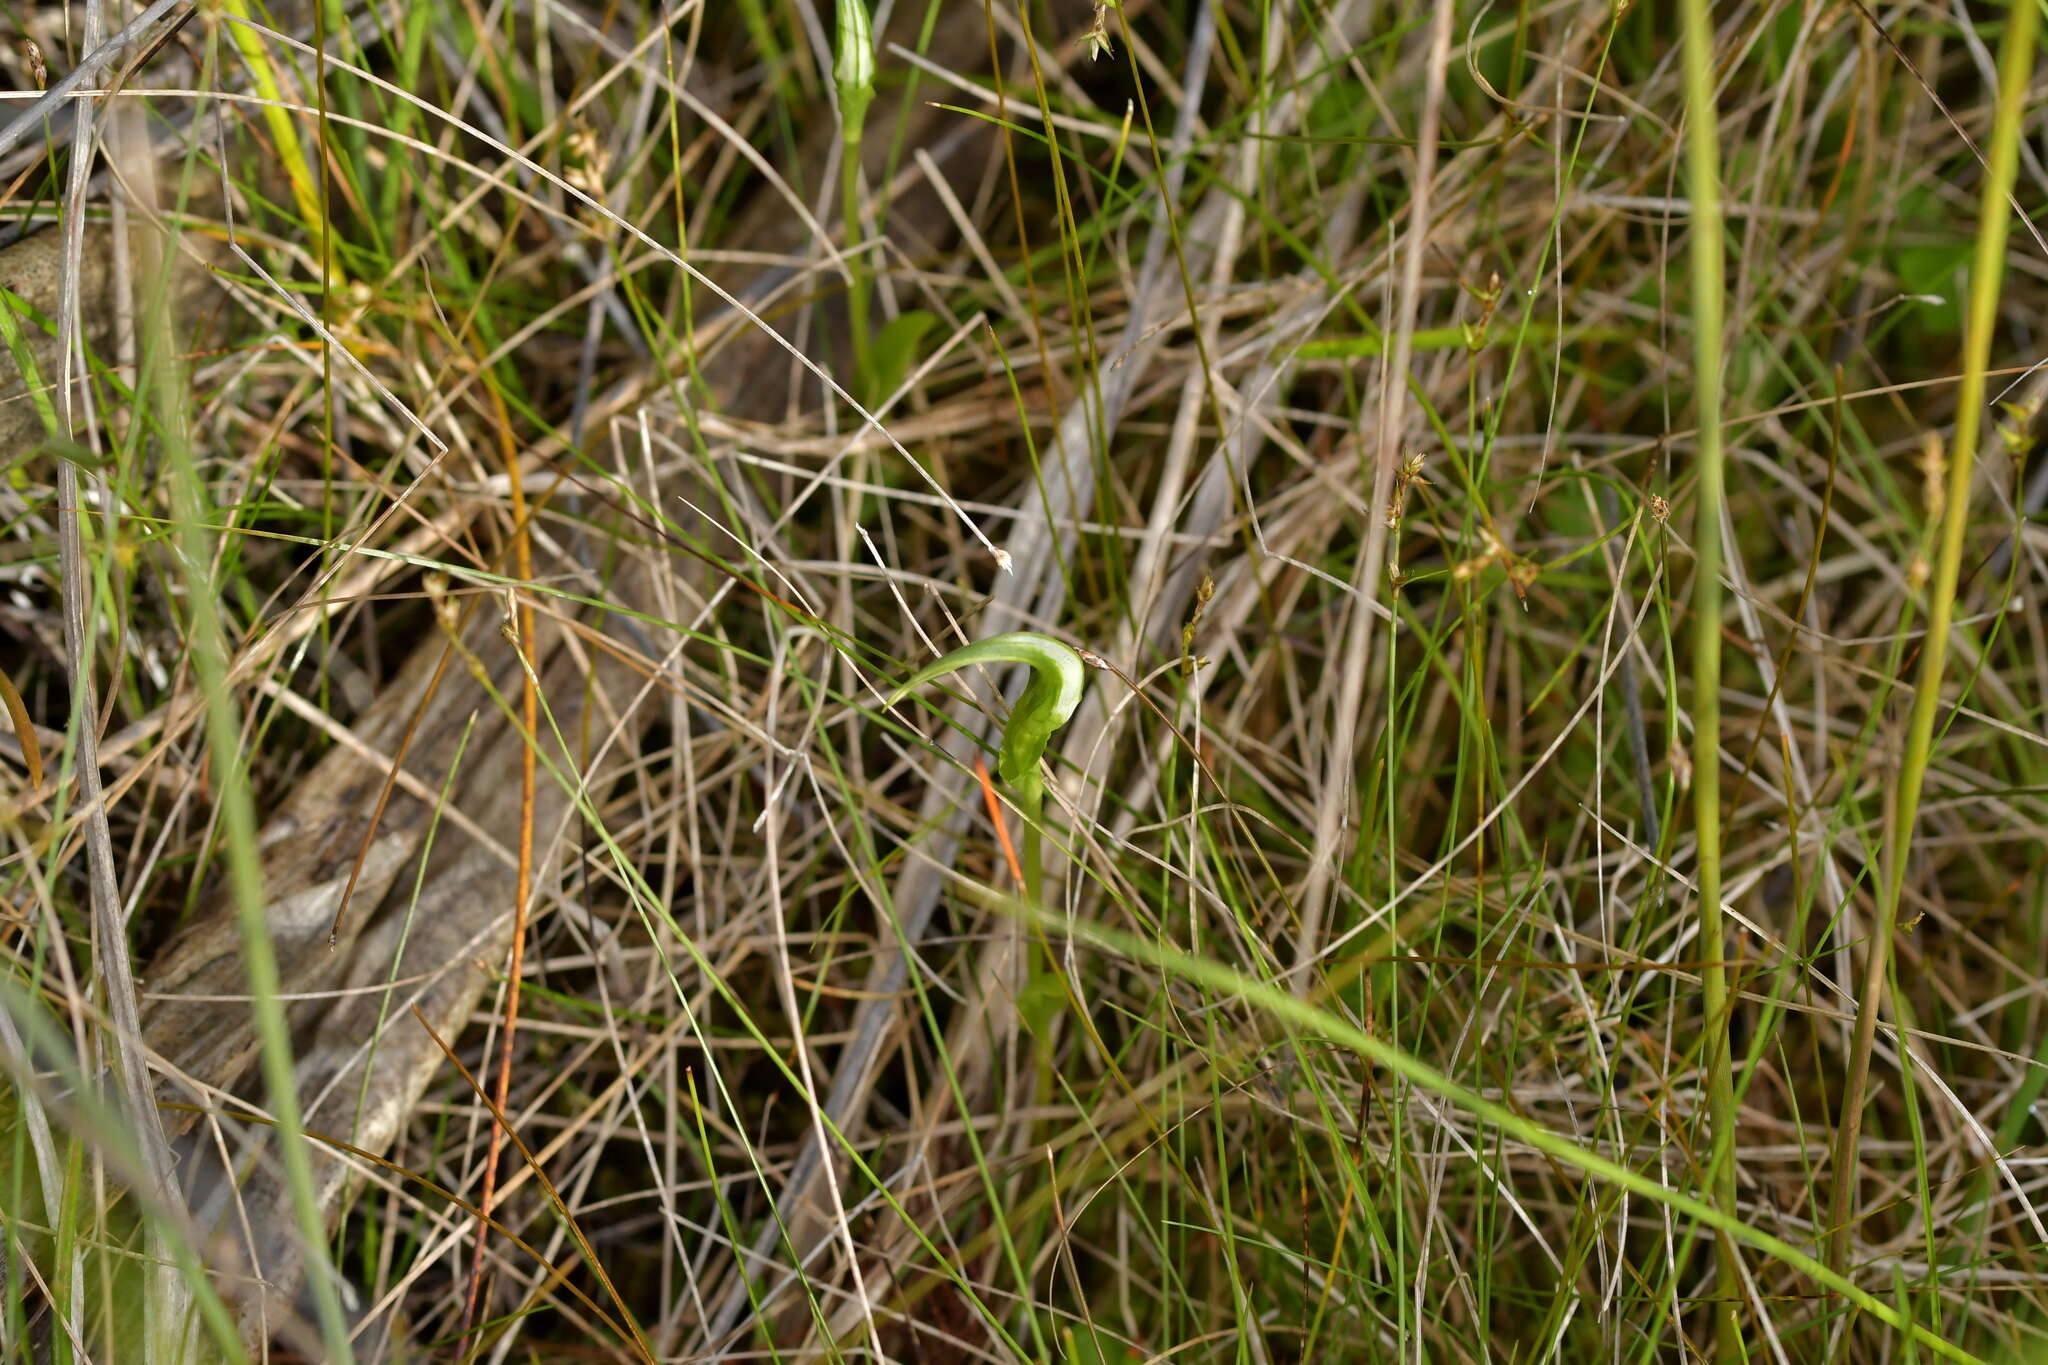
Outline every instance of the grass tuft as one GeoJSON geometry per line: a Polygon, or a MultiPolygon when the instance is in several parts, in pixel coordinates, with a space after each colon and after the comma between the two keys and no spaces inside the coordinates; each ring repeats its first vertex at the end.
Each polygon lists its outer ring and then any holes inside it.
{"type": "Polygon", "coordinates": [[[2048,1232],[2039,1177],[2048,912],[2048,475],[2036,8],[1656,5],[1085,3],[171,4],[21,9],[0,72],[23,97],[0,122],[0,1361],[339,1359],[1148,1362],[2029,1360],[2048,1352],[2048,1232]],[[970,659],[908,706],[892,690],[970,659]]]}

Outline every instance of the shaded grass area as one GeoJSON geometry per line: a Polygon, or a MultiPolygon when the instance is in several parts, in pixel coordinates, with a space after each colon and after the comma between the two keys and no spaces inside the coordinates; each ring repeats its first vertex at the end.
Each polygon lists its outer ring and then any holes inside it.
{"type": "MultiPolygon", "coordinates": [[[[2031,1359],[2045,1350],[2038,1184],[2047,640],[2037,427],[2045,170],[2028,59],[1997,98],[2007,14],[1782,3],[1676,6],[901,2],[875,11],[873,91],[855,91],[838,13],[792,0],[702,6],[226,4],[162,23],[107,68],[91,157],[57,116],[7,159],[4,668],[39,741],[5,737],[6,1352],[26,1360],[250,1357],[1033,1360],[2031,1359]],[[890,707],[895,684],[960,643],[1022,629],[1088,650],[1088,695],[1047,751],[1044,800],[976,771],[1023,679],[999,661],[890,707]],[[108,999],[134,976],[139,1025],[108,999]]],[[[32,92],[133,15],[17,7],[8,78],[32,92]]]]}

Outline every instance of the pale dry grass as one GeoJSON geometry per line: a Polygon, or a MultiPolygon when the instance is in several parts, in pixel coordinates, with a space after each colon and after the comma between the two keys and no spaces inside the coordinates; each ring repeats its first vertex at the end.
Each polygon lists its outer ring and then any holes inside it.
{"type": "MultiPolygon", "coordinates": [[[[23,220],[64,202],[147,222],[190,189],[184,253],[211,276],[175,297],[176,392],[130,379],[152,351],[149,307],[82,300],[95,377],[77,427],[91,563],[109,909],[127,911],[157,1098],[195,1220],[151,1216],[160,1239],[221,1230],[281,1291],[217,1280],[252,1342],[325,1355],[283,1184],[261,1163],[235,1199],[208,1150],[275,1149],[224,868],[233,839],[193,664],[191,600],[167,525],[178,430],[221,518],[206,529],[320,1213],[364,1354],[511,1359],[1688,1359],[1712,1354],[1712,1248],[1692,1218],[1536,1147],[1537,1127],[1686,1196],[1707,1191],[1693,776],[1712,760],[1723,778],[1739,1219],[1817,1254],[1874,891],[1924,613],[1997,26],[1938,9],[1741,4],[1715,12],[1728,260],[1722,753],[1692,746],[1693,346],[1676,24],[1657,7],[1129,4],[1104,16],[1114,53],[1091,59],[1091,4],[897,6],[877,19],[882,79],[863,142],[861,230],[843,228],[826,9],[783,3],[612,9],[520,3],[342,11],[194,18],[128,84],[154,154],[110,148],[84,181],[15,153],[23,220]],[[1050,632],[1109,661],[1051,755],[1049,932],[1003,910],[1012,885],[971,760],[996,734],[1004,676],[886,711],[881,695],[936,651],[1012,628],[1050,632]],[[515,871],[528,827],[535,875],[480,1333],[459,1340],[490,1131],[515,871]],[[1513,1111],[1507,1124],[1364,1058],[1337,1026],[1360,1029],[1513,1111]],[[879,391],[858,392],[846,299],[856,272],[871,280],[879,391]],[[1178,949],[1312,1003],[1328,1026],[1160,960],[1178,949]],[[537,794],[519,796],[521,657],[538,688],[537,794]],[[517,575],[510,455],[521,469],[534,569],[517,575]],[[1070,941],[1061,923],[1137,935],[1152,957],[1070,941]]],[[[1963,1351],[2032,1357],[2042,1304],[2039,1167],[2046,537],[2016,517],[2033,472],[2030,416],[1999,411],[1981,457],[1942,719],[1915,828],[1848,1229],[1847,1282],[1963,1351]]],[[[110,932],[94,926],[50,454],[16,433],[4,664],[40,726],[52,778],[12,797],[10,1057],[109,1047],[110,932]]],[[[16,1347],[93,1316],[129,1216],[89,1192],[147,1170],[84,1124],[61,1078],[17,1089],[13,1209],[39,1274],[7,1324],[16,1347]]],[[[1803,1267],[1746,1244],[1736,1321],[1757,1358],[1886,1360],[1926,1351],[1803,1267]]],[[[2048,250],[2027,222],[2048,191],[2037,135],[2023,145],[1992,392],[2031,405],[2048,250]]],[[[94,224],[89,247],[133,281],[138,236],[94,224]]]]}

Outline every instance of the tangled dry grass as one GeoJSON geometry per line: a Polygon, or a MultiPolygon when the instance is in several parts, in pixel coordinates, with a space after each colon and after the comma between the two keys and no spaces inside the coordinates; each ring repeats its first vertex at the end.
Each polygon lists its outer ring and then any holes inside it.
{"type": "Polygon", "coordinates": [[[103,93],[41,108],[8,158],[4,666],[33,729],[7,739],[4,1220],[7,1358],[1189,1360],[2034,1359],[2046,1349],[2041,1185],[2048,539],[2034,426],[2048,274],[2042,120],[2025,100],[1986,411],[1924,800],[1898,800],[1948,489],[2001,16],[1984,7],[1744,0],[1710,13],[1726,249],[1722,674],[1703,696],[1692,613],[1701,417],[1679,21],[1661,5],[1037,0],[876,6],[877,84],[848,179],[833,7],[807,0],[592,6],[569,0],[152,8],[88,1],[16,13],[10,78],[103,93]],[[1022,679],[1000,670],[889,708],[890,686],[955,644],[1018,629],[1081,645],[1102,665],[1048,760],[1043,904],[1018,897],[1019,814],[977,765],[1022,679]],[[1702,939],[1696,782],[1719,772],[1725,944],[1702,939]],[[1713,1123],[1708,1068],[1725,1037],[1734,1122],[1713,1123]],[[1864,1084],[1854,1022],[1867,1000],[1877,1029],[1864,1084]],[[1874,955],[1891,867],[1900,927],[1874,955]],[[1717,1232],[1716,1137],[1735,1183],[1717,1232]],[[1733,1004],[1710,1015],[1702,979],[1720,967],[1733,1004]]]}

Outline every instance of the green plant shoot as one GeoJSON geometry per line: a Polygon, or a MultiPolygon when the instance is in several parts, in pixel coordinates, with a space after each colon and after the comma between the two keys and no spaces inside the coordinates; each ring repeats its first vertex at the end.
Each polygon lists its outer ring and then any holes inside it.
{"type": "Polygon", "coordinates": [[[889,695],[886,702],[892,706],[911,690],[934,679],[972,666],[993,663],[1021,663],[1030,666],[1033,675],[1006,723],[999,754],[998,771],[1017,794],[1027,822],[1035,826],[1044,791],[1038,765],[1052,734],[1070,718],[1078,705],[1085,678],[1085,665],[1076,650],[1048,637],[1030,632],[1013,632],[978,641],[951,652],[916,672],[889,695]]]}
{"type": "Polygon", "coordinates": [[[874,40],[865,0],[837,0],[837,48],[834,65],[834,78],[840,105],[843,141],[851,148],[858,146],[866,111],[872,98],[875,72],[874,40]]]}
{"type": "MultiPolygon", "coordinates": [[[[1005,723],[997,766],[1004,781],[1015,791],[1023,821],[1022,867],[1025,901],[1035,906],[1043,901],[1043,865],[1040,818],[1044,789],[1039,764],[1052,734],[1071,717],[1078,705],[1085,681],[1085,665],[1077,650],[1036,632],[1012,632],[969,644],[920,669],[891,693],[886,701],[892,706],[910,690],[936,678],[979,664],[1020,663],[1030,666],[1032,676],[1005,723]]],[[[1042,927],[1037,932],[1039,952],[1028,959],[1026,980],[1016,1000],[1020,1020],[1030,1038],[1035,1061],[1034,1104],[1043,1108],[1055,1099],[1055,1028],[1069,993],[1042,927]]],[[[1040,1210],[1025,1241],[1035,1246],[1043,1236],[1046,1213],[1040,1210]]]]}
{"type": "Polygon", "coordinates": [[[878,400],[869,332],[869,278],[866,264],[854,249],[864,235],[859,199],[860,153],[865,116],[873,97],[876,65],[872,28],[866,0],[837,0],[837,44],[833,72],[841,123],[840,171],[843,223],[849,270],[849,327],[856,372],[855,389],[864,405],[878,400]]]}

